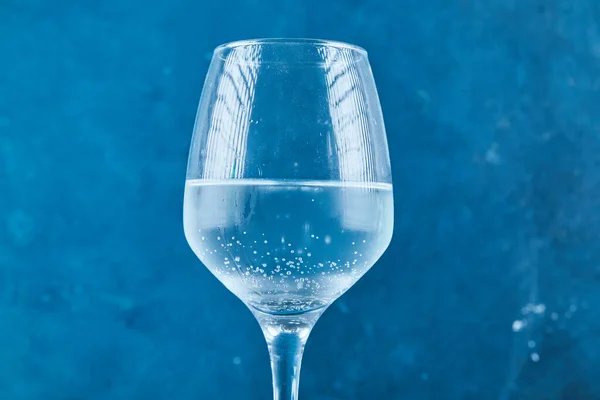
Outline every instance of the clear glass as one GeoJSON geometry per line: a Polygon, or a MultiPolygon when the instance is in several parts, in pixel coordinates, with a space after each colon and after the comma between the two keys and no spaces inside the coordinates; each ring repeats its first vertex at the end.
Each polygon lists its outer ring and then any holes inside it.
{"type": "Polygon", "coordinates": [[[303,350],[310,331],[323,311],[370,269],[388,247],[393,232],[393,202],[391,172],[386,135],[380,106],[367,54],[363,49],[345,43],[305,39],[261,39],[224,44],[215,50],[201,97],[190,150],[184,204],[184,225],[186,237],[192,249],[202,262],[223,284],[249,307],[262,327],[271,356],[275,400],[297,399],[300,367],[303,350]]]}

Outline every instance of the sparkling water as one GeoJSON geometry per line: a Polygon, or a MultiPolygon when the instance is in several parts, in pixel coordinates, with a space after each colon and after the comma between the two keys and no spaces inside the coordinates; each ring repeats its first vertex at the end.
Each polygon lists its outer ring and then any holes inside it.
{"type": "Polygon", "coordinates": [[[196,255],[225,286],[251,307],[269,314],[290,314],[301,313],[325,307],[351,287],[381,256],[390,242],[393,228],[393,200],[391,184],[316,181],[223,180],[219,181],[187,180],[184,207],[184,222],[186,238],[196,255]]]}

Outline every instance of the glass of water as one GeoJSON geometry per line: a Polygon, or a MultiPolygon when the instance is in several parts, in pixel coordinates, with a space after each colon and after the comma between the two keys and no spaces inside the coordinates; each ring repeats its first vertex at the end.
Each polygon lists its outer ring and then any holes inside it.
{"type": "Polygon", "coordinates": [[[314,324],[327,307],[369,270],[388,247],[393,232],[393,201],[390,162],[382,114],[367,54],[362,48],[345,43],[311,39],[263,39],[235,42],[219,46],[214,53],[200,101],[189,156],[184,204],[184,229],[189,245],[205,266],[252,311],[263,330],[271,357],[275,400],[297,399],[301,359],[305,343],[314,324]]]}

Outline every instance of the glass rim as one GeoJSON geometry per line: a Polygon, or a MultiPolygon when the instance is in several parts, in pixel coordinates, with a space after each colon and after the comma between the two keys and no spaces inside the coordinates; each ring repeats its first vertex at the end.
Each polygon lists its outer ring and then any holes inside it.
{"type": "Polygon", "coordinates": [[[367,56],[368,52],[363,47],[346,42],[333,40],[308,38],[258,38],[252,39],[238,40],[224,43],[216,47],[214,51],[215,54],[220,53],[226,50],[234,49],[240,47],[263,45],[298,45],[323,46],[354,51],[367,56]]]}

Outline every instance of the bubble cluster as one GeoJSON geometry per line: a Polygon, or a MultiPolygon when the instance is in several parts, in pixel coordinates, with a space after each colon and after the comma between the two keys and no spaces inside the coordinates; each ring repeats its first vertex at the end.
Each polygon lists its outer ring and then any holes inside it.
{"type": "Polygon", "coordinates": [[[360,259],[363,255],[357,243],[365,244],[366,240],[350,240],[341,236],[336,241],[330,233],[322,234],[312,233],[299,236],[277,236],[274,241],[271,233],[265,232],[254,232],[250,230],[239,230],[234,234],[228,234],[226,230],[221,229],[203,233],[200,241],[206,245],[199,253],[200,257],[217,276],[224,276],[231,280],[238,276],[239,281],[249,292],[249,296],[263,296],[267,294],[276,294],[282,291],[303,296],[313,296],[329,299],[333,299],[351,286],[370,266],[370,262],[360,259]],[[340,279],[345,276],[349,278],[340,279]]]}
{"type": "Polygon", "coordinates": [[[531,314],[531,313],[536,314],[542,314],[545,312],[546,308],[545,304],[541,303],[540,304],[528,303],[521,309],[521,313],[524,315],[531,314]]]}

